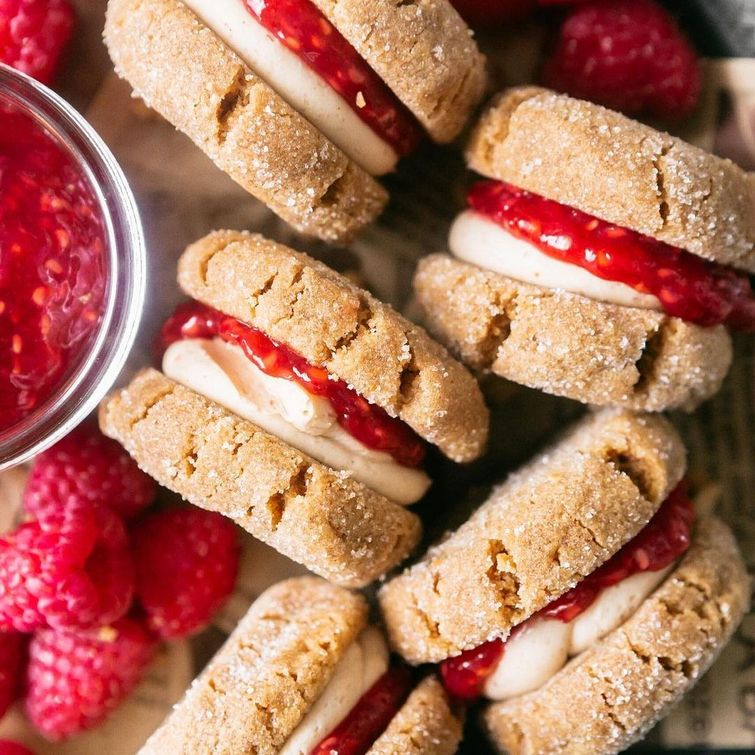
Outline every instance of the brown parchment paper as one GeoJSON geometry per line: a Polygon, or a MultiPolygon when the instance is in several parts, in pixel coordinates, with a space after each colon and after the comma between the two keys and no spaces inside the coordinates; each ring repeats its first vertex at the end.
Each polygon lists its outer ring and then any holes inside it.
{"type": "MultiPolygon", "coordinates": [[[[182,135],[131,97],[129,87],[114,76],[100,40],[105,0],[77,0],[81,23],[60,88],[84,113],[120,160],[140,204],[148,240],[149,268],[147,299],[138,341],[120,381],[151,361],[150,344],[156,330],[182,296],[175,283],[175,263],[183,247],[206,232],[220,227],[253,229],[304,250],[343,271],[353,272],[380,297],[413,315],[409,282],[418,257],[444,248],[449,222],[462,206],[469,177],[457,150],[428,147],[402,163],[399,173],[385,180],[393,199],[380,221],[347,249],[335,249],[301,239],[218,170],[182,135]]],[[[736,362],[720,394],[691,416],[673,416],[689,447],[691,476],[698,482],[720,481],[719,513],[734,526],[752,572],[755,568],[755,355],[753,338],[736,336],[736,362]]],[[[441,465],[429,500],[420,507],[431,540],[460,523],[491,484],[524,460],[555,431],[583,410],[577,405],[494,379],[483,382],[493,413],[492,444],[485,459],[461,470],[441,465]]],[[[755,747],[755,614],[751,614],[709,674],[649,739],[652,747],[755,747]]],[[[679,135],[736,160],[746,168],[755,169],[755,59],[707,63],[707,87],[699,113],[679,135]]],[[[162,681],[157,695],[151,680],[135,697],[141,712],[137,722],[134,702],[123,708],[99,738],[83,739],[54,750],[38,746],[38,751],[88,755],[95,752],[127,753],[123,730],[133,728],[132,747],[162,715],[192,674],[184,653],[172,646],[155,669],[162,681]]],[[[192,643],[195,671],[204,662],[258,594],[273,582],[304,570],[244,534],[244,554],[237,592],[215,621],[213,630],[192,643]]],[[[480,41],[489,56],[495,87],[535,80],[545,35],[537,25],[526,25],[480,41]]],[[[24,724],[16,711],[2,723],[1,733],[24,724]]],[[[474,734],[464,752],[484,752],[474,734]]]]}

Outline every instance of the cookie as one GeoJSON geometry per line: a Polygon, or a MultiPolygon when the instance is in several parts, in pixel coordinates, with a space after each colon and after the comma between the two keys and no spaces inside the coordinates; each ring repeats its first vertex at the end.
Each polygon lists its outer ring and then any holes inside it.
{"type": "Polygon", "coordinates": [[[318,574],[341,585],[363,587],[403,560],[417,544],[422,529],[418,518],[403,507],[375,493],[348,476],[316,462],[275,437],[150,368],[138,374],[128,387],[111,395],[100,407],[100,427],[105,434],[119,441],[144,470],[162,484],[198,506],[224,514],[259,539],[318,574]]]}
{"type": "MultiPolygon", "coordinates": [[[[367,628],[367,604],[363,597],[311,577],[299,577],[276,584],[261,595],[166,720],[140,751],[140,755],[159,753],[225,753],[235,755],[308,752],[322,740],[334,735],[353,710],[342,701],[354,699],[354,705],[392,670],[385,643],[376,628],[367,628]],[[375,679],[363,693],[359,686],[368,676],[375,679]]],[[[403,703],[396,699],[396,711],[383,731],[366,751],[372,755],[453,755],[462,736],[462,712],[450,703],[440,682],[430,675],[409,691],[403,703]]]]}
{"type": "Polygon", "coordinates": [[[707,670],[738,625],[749,605],[750,581],[730,529],[713,517],[699,522],[693,544],[677,568],[623,625],[573,660],[541,688],[521,697],[488,706],[484,713],[484,723],[499,753],[619,753],[641,738],[707,670]]]}
{"type": "Polygon", "coordinates": [[[302,577],[281,582],[267,590],[253,605],[223,646],[188,690],[183,699],[140,751],[140,755],[212,753],[277,753],[324,688],[347,647],[367,625],[367,602],[360,596],[311,577],[302,577]]]}
{"type": "Polygon", "coordinates": [[[599,105],[535,87],[519,87],[504,92],[490,105],[475,128],[466,151],[468,163],[476,172],[517,186],[621,226],[626,227],[714,261],[755,273],[755,174],[744,171],[735,164],[599,105]]]}
{"type": "Polygon", "coordinates": [[[321,365],[353,387],[362,396],[403,421],[455,462],[471,461],[481,455],[487,439],[488,415],[480,389],[472,375],[421,329],[341,275],[308,256],[255,234],[218,230],[190,246],[179,261],[179,284],[188,295],[265,332],[268,336],[291,347],[313,364],[321,365]]]}
{"type": "Polygon", "coordinates": [[[643,528],[684,474],[686,453],[676,432],[665,419],[651,415],[635,415],[625,411],[609,410],[586,417],[540,456],[507,479],[460,528],[430,549],[420,561],[389,581],[379,591],[379,603],[392,645],[411,664],[440,661],[494,638],[505,638],[511,629],[570,588],[603,563],[643,528]]]}
{"type": "Polygon", "coordinates": [[[438,253],[421,260],[413,283],[426,327],[470,367],[495,374],[521,384],[588,404],[620,406],[639,411],[658,411],[677,408],[691,410],[718,391],[732,361],[732,341],[724,326],[701,327],[653,310],[604,303],[576,294],[523,283],[438,253]]]}

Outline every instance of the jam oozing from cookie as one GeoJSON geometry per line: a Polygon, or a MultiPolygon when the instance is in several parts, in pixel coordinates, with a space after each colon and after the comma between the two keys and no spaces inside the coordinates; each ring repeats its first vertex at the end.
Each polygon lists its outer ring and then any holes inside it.
{"type": "Polygon", "coordinates": [[[734,329],[755,331],[755,299],[749,278],[746,274],[696,256],[686,251],[620,226],[614,225],[581,211],[502,182],[484,181],[473,186],[468,197],[469,207],[502,227],[514,236],[530,243],[546,254],[563,262],[574,264],[602,279],[622,283],[641,293],[654,295],[668,314],[706,327],[724,323],[734,329]]]}
{"type": "Polygon", "coordinates": [[[329,400],[341,426],[356,439],[370,449],[388,453],[399,463],[408,467],[419,467],[424,460],[426,449],[424,442],[402,421],[389,415],[380,407],[370,403],[342,380],[330,376],[326,368],[313,365],[289,347],[270,338],[260,331],[218,311],[196,302],[189,302],[179,306],[162,328],[157,349],[162,353],[173,342],[184,339],[207,339],[218,337],[227,342],[239,346],[253,363],[269,376],[294,381],[311,393],[329,400]]]}
{"type": "Polygon", "coordinates": [[[56,390],[81,360],[102,318],[106,287],[106,234],[98,203],[88,180],[54,138],[27,116],[16,111],[0,110],[0,431],[9,429],[54,395],[56,390]]]}
{"type": "MultiPolygon", "coordinates": [[[[552,602],[514,629],[509,638],[526,627],[527,623],[536,619],[549,619],[569,623],[591,606],[603,590],[641,572],[660,571],[674,562],[689,548],[694,517],[694,506],[687,494],[686,482],[682,481],[671,493],[645,527],[629,542],[600,567],[580,581],[576,586],[552,602]]],[[[448,692],[457,699],[472,700],[481,696],[487,680],[493,674],[505,652],[506,640],[495,639],[442,662],[440,666],[441,677],[448,692]]]]}
{"type": "Polygon", "coordinates": [[[312,750],[311,755],[364,755],[383,732],[409,695],[412,683],[411,674],[405,665],[394,665],[362,696],[342,722],[312,750]]]}
{"type": "Polygon", "coordinates": [[[366,124],[401,156],[408,154],[417,146],[422,137],[420,126],[408,110],[369,65],[310,0],[242,0],[252,15],[283,44],[297,55],[334,90],[338,93],[357,115],[366,124]]]}

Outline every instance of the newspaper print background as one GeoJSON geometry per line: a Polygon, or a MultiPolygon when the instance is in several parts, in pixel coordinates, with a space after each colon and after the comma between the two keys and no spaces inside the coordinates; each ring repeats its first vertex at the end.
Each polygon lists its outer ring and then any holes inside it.
{"type": "MultiPolygon", "coordinates": [[[[290,230],[219,171],[188,140],[130,96],[129,87],[114,76],[100,40],[105,0],[77,0],[81,25],[62,90],[83,111],[114,152],[131,181],[141,207],[149,245],[149,286],[140,337],[121,380],[151,361],[149,344],[156,330],[181,297],[175,282],[175,263],[184,246],[214,228],[248,228],[296,246],[357,277],[381,297],[412,315],[410,283],[415,261],[424,254],[444,248],[449,222],[462,205],[469,177],[457,152],[427,147],[401,165],[401,171],[386,181],[393,200],[379,223],[345,251],[298,239],[290,230]]],[[[127,755],[163,716],[194,674],[203,665],[251,602],[265,588],[281,578],[301,572],[301,568],[247,536],[238,591],[210,630],[188,649],[184,643],[167,649],[151,676],[108,726],[63,748],[45,746],[27,732],[18,711],[2,722],[0,733],[22,736],[41,753],[127,755]]],[[[740,336],[736,340],[737,359],[721,393],[692,416],[673,417],[689,446],[691,475],[697,482],[720,481],[719,513],[734,526],[752,573],[755,563],[755,340],[740,336]]],[[[439,461],[432,495],[420,508],[431,540],[459,524],[492,485],[583,410],[578,405],[491,378],[483,382],[494,416],[491,448],[485,459],[460,471],[439,461]]],[[[678,708],[650,735],[650,747],[755,748],[755,614],[751,614],[712,670],[678,708]]],[[[698,116],[685,126],[683,137],[738,161],[744,167],[755,170],[755,59],[710,61],[707,72],[708,87],[698,116]]],[[[534,80],[544,35],[537,25],[526,25],[480,42],[489,54],[496,87],[534,80]]],[[[481,754],[486,747],[473,731],[462,751],[481,754]]]]}

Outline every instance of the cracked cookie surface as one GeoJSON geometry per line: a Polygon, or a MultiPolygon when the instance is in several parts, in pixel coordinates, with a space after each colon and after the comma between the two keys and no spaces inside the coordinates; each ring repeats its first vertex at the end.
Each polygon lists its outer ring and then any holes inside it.
{"type": "Polygon", "coordinates": [[[393,647],[411,663],[437,662],[497,637],[506,637],[511,629],[570,588],[614,554],[643,528],[684,474],[686,457],[680,438],[664,417],[609,410],[586,417],[539,457],[509,477],[461,527],[427,552],[420,561],[386,583],[379,593],[380,607],[393,647]]]}
{"type": "Polygon", "coordinates": [[[643,736],[706,671],[743,618],[749,602],[750,581],[730,529],[713,517],[699,521],[691,548],[667,579],[620,628],[573,660],[539,690],[510,701],[493,704],[484,712],[484,722],[499,751],[515,755],[527,753],[618,753],[643,736]]]}
{"type": "Polygon", "coordinates": [[[691,410],[718,391],[732,360],[731,338],[723,325],[704,328],[655,311],[598,302],[579,295],[526,284],[473,266],[444,254],[435,254],[421,260],[413,284],[427,329],[473,369],[490,371],[514,382],[593,405],[616,405],[640,411],[658,411],[674,408],[691,410]]]}
{"type": "Polygon", "coordinates": [[[537,87],[521,87],[504,91],[485,112],[470,138],[466,155],[471,168],[484,176],[505,181],[614,223],[653,237],[720,263],[755,273],[755,173],[747,173],[731,161],[713,155],[683,141],[600,106],[537,87]]]}

